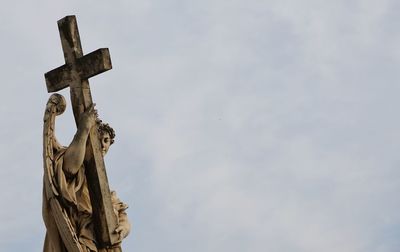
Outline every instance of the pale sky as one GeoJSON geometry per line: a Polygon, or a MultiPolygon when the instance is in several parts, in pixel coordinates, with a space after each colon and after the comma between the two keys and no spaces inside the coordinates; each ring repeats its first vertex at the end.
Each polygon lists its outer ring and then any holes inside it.
{"type": "MultiPolygon", "coordinates": [[[[2,203],[0,209],[0,251],[41,251],[45,232],[41,214],[42,190],[42,133],[44,108],[49,96],[45,88],[44,73],[64,63],[56,21],[67,15],[76,15],[84,52],[88,53],[102,47],[110,48],[113,69],[91,79],[92,94],[102,119],[115,127],[117,138],[105,160],[111,186],[130,207],[127,212],[135,227],[123,245],[124,251],[153,252],[398,252],[400,247],[400,121],[398,113],[400,106],[400,16],[400,1],[391,0],[337,0],[333,1],[299,0],[211,0],[49,1],[24,1],[3,2],[0,12],[2,90],[0,94],[1,139],[0,152],[0,179],[2,203]]],[[[64,145],[68,145],[75,132],[68,90],[59,92],[67,98],[69,109],[57,120],[56,135],[64,145]]]]}

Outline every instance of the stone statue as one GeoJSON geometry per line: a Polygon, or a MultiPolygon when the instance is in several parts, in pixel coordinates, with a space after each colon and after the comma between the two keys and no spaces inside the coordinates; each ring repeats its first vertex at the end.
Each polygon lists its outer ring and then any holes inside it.
{"type": "Polygon", "coordinates": [[[89,132],[93,127],[98,131],[100,138],[102,154],[105,155],[114,141],[115,134],[113,129],[109,125],[104,123],[97,119],[97,112],[92,105],[88,110],[83,113],[79,122],[77,131],[71,143],[68,147],[64,147],[59,144],[54,134],[55,116],[62,113],[65,109],[65,99],[60,94],[53,94],[50,98],[47,104],[44,119],[44,148],[45,167],[43,205],[43,217],[47,230],[44,247],[45,252],[71,251],[67,246],[76,246],[78,251],[86,252],[99,251],[109,251],[113,252],[122,251],[120,245],[121,241],[129,234],[131,227],[126,214],[127,205],[118,199],[115,191],[111,192],[111,198],[115,215],[117,219],[118,226],[114,232],[119,235],[117,243],[105,248],[99,248],[97,243],[92,214],[93,214],[85,171],[84,159],[86,151],[86,144],[89,132]],[[66,237],[62,236],[68,236],[72,237],[72,244],[66,244],[66,237]],[[54,203],[58,205],[58,210],[54,207],[54,203]]]}
{"type": "Polygon", "coordinates": [[[103,157],[107,152],[115,137],[114,130],[108,125],[98,120],[91,94],[88,79],[93,76],[112,69],[108,48],[102,48],[86,55],[83,54],[75,15],[66,17],[58,21],[58,26],[65,60],[65,64],[46,73],[45,77],[48,92],[55,92],[69,86],[73,112],[77,127],[77,131],[69,147],[63,147],[59,144],[54,135],[55,123],[55,117],[64,112],[66,105],[64,97],[58,94],[53,94],[47,103],[44,118],[44,140],[43,144],[44,172],[43,218],[47,229],[44,251],[66,251],[70,252],[103,251],[121,251],[120,243],[130,231],[130,226],[125,212],[127,205],[120,201],[114,192],[110,191],[103,157]]]}

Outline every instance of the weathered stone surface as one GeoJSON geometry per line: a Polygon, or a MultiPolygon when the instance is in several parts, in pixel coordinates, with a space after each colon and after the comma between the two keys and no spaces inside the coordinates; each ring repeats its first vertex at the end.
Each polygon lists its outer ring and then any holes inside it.
{"type": "MultiPolygon", "coordinates": [[[[100,49],[85,56],[83,56],[77,24],[75,16],[68,16],[58,21],[58,25],[66,64],[45,74],[47,88],[50,93],[70,86],[70,93],[73,111],[77,126],[83,112],[91,107],[93,103],[89,85],[88,78],[108,70],[112,68],[108,49],[100,49]]],[[[109,186],[97,130],[93,127],[90,131],[87,143],[84,164],[86,168],[86,177],[88,181],[91,203],[92,203],[95,228],[97,235],[97,240],[103,247],[115,244],[118,240],[118,235],[114,232],[118,224],[114,213],[109,186]]]]}
{"type": "MultiPolygon", "coordinates": [[[[76,60],[76,70],[78,73],[81,80],[84,80],[111,69],[112,67],[108,48],[101,48],[76,60]]],[[[45,78],[48,92],[56,92],[70,86],[74,80],[74,76],[72,64],[65,64],[53,70],[46,73],[45,78]]]]}

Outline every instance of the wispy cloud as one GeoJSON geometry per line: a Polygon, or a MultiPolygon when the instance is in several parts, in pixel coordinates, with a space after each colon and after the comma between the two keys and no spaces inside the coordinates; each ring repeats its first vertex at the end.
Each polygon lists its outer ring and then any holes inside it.
{"type": "MultiPolygon", "coordinates": [[[[383,251],[397,251],[400,222],[397,195],[400,185],[398,149],[400,120],[396,117],[398,87],[399,39],[397,10],[400,6],[394,1],[260,1],[249,1],[196,1],[192,2],[170,1],[121,1],[117,3],[84,3],[73,1],[58,4],[47,1],[36,4],[28,3],[23,10],[11,2],[0,10],[4,54],[0,66],[4,70],[0,111],[3,129],[0,133],[3,143],[0,147],[2,198],[6,207],[1,208],[0,250],[40,251],[44,234],[41,218],[41,139],[42,115],[47,96],[42,73],[63,63],[56,22],[67,14],[77,14],[85,53],[101,47],[110,47],[114,69],[92,80],[93,94],[102,118],[117,129],[117,141],[106,160],[111,184],[131,207],[129,213],[134,223],[135,230],[125,243],[125,251],[280,251],[383,251]]],[[[57,122],[57,136],[67,145],[74,132],[71,110],[57,122]]]]}

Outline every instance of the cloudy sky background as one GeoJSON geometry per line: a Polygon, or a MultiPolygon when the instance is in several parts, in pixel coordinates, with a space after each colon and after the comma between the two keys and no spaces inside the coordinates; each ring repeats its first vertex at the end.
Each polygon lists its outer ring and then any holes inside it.
{"type": "MultiPolygon", "coordinates": [[[[49,1],[18,1],[3,3],[0,11],[1,55],[0,66],[2,76],[0,98],[1,131],[0,164],[1,205],[0,210],[0,251],[41,251],[45,232],[41,216],[42,180],[42,117],[48,96],[42,74],[64,63],[56,21],[67,15],[77,15],[83,50],[88,53],[101,47],[109,47],[114,69],[91,79],[92,93],[101,117],[116,129],[117,139],[105,160],[111,186],[130,207],[128,212],[135,229],[123,244],[124,251],[263,252],[398,252],[400,245],[400,122],[398,113],[400,105],[400,31],[400,2],[393,0],[342,0],[328,1],[306,0],[238,0],[166,1],[160,0],[138,1],[49,1]]],[[[65,146],[71,141],[75,130],[68,94],[66,89],[60,93],[67,97],[69,108],[57,121],[57,136],[65,146]]]]}

